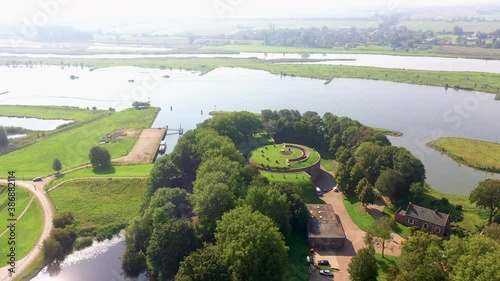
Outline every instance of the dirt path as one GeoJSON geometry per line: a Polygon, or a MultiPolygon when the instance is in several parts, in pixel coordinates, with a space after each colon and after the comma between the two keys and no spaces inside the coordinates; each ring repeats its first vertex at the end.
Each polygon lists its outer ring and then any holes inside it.
{"type": "Polygon", "coordinates": [[[141,133],[138,139],[130,152],[125,156],[111,160],[115,163],[137,164],[142,163],[151,163],[156,153],[160,143],[163,138],[165,134],[166,130],[165,128],[155,128],[151,129],[144,129],[141,133]]]}
{"type": "MultiPolygon", "coordinates": [[[[20,186],[25,188],[34,194],[39,201],[43,210],[43,214],[44,220],[42,234],[37,242],[37,246],[32,249],[25,257],[20,260],[16,261],[15,275],[17,275],[28,267],[36,258],[41,252],[41,246],[43,241],[49,236],[53,226],[52,221],[54,215],[54,211],[51,205],[50,201],[45,192],[43,188],[46,184],[52,180],[52,176],[48,178],[46,178],[41,182],[16,181],[16,186],[20,186]]],[[[11,280],[13,276],[9,276],[8,270],[9,266],[0,268],[0,280],[11,280]]],[[[0,180],[0,183],[6,184],[8,182],[5,180],[0,180]]],[[[3,260],[1,264],[5,264],[3,260]]]]}
{"type": "MultiPolygon", "coordinates": [[[[333,259],[330,264],[338,265],[339,271],[335,273],[334,280],[337,281],[349,281],[349,275],[347,271],[351,258],[356,254],[356,252],[365,246],[363,239],[366,233],[362,230],[353,222],[346,209],[343,202],[343,194],[338,192],[333,192],[332,187],[335,186],[335,181],[332,173],[326,171],[322,168],[321,177],[314,183],[322,189],[326,189],[327,191],[322,198],[326,204],[331,204],[343,227],[346,237],[346,242],[343,249],[335,251],[318,252],[320,258],[323,254],[328,260],[333,259]]],[[[400,249],[398,244],[397,247],[392,247],[392,249],[386,249],[384,254],[400,256],[400,249]]],[[[324,280],[329,278],[320,275],[317,271],[310,274],[310,280],[324,280]]],[[[382,250],[376,247],[376,251],[380,253],[382,250]]]]}

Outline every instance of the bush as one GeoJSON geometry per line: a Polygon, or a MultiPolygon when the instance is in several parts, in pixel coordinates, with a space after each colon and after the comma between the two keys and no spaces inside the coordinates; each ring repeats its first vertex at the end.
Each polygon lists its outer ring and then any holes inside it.
{"type": "Polygon", "coordinates": [[[461,205],[456,205],[455,209],[456,207],[456,210],[461,211],[463,210],[463,206],[461,205]]]}
{"type": "Polygon", "coordinates": [[[89,154],[89,158],[92,165],[94,169],[99,170],[104,170],[110,168],[111,168],[111,158],[110,154],[107,149],[102,147],[97,146],[93,146],[95,147],[92,147],[89,154]]]}
{"type": "Polygon", "coordinates": [[[53,223],[54,227],[59,228],[64,228],[68,225],[72,224],[74,221],[74,219],[72,213],[68,212],[63,212],[54,218],[53,223]]]}
{"type": "Polygon", "coordinates": [[[77,240],[74,245],[73,247],[76,251],[89,247],[93,244],[93,238],[91,237],[84,237],[82,238],[77,240]]]}

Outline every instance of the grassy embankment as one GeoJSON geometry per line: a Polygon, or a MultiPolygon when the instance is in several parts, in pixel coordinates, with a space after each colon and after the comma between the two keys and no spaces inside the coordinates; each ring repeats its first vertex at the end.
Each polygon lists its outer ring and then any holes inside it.
{"type": "Polygon", "coordinates": [[[390,46],[360,46],[355,48],[347,49],[341,47],[337,47],[328,49],[324,48],[305,48],[297,47],[275,46],[268,46],[257,44],[253,44],[249,45],[233,45],[211,46],[201,47],[205,50],[217,51],[248,52],[271,53],[298,53],[321,54],[374,54],[385,55],[408,56],[426,56],[472,58],[481,59],[500,59],[500,50],[498,49],[477,48],[469,47],[447,46],[436,47],[426,50],[410,49],[407,51],[404,49],[397,49],[393,50],[390,46]]]}
{"type": "Polygon", "coordinates": [[[87,110],[74,107],[62,106],[58,107],[54,106],[24,106],[0,105],[0,116],[15,117],[26,117],[44,119],[57,119],[70,120],[74,121],[55,130],[47,131],[41,131],[27,130],[21,131],[28,136],[21,138],[11,139],[9,151],[12,151],[26,147],[44,139],[78,127],[97,119],[102,118],[111,114],[109,111],[97,110],[87,110]]]}
{"type": "Polygon", "coordinates": [[[151,108],[142,110],[132,109],[112,113],[110,116],[91,121],[73,129],[55,135],[42,138],[34,144],[6,155],[0,156],[0,162],[5,163],[9,163],[9,168],[16,171],[20,178],[28,179],[37,176],[53,174],[52,165],[53,160],[57,158],[62,162],[63,170],[65,170],[85,164],[89,162],[88,155],[89,151],[92,146],[100,145],[100,140],[120,129],[137,129],[138,133],[134,136],[127,137],[123,138],[111,139],[109,143],[101,145],[106,148],[107,148],[113,158],[126,155],[131,149],[138,137],[141,129],[149,128],[159,112],[159,108],[151,108]]]}
{"type": "Polygon", "coordinates": [[[388,280],[387,279],[387,274],[389,269],[391,265],[396,265],[399,259],[399,257],[395,256],[384,255],[384,257],[383,258],[381,254],[376,253],[375,256],[377,263],[378,271],[378,275],[377,280],[382,281],[388,280]]]}
{"type": "Polygon", "coordinates": [[[140,207],[143,201],[146,190],[146,179],[122,179],[114,178],[113,180],[103,179],[91,179],[77,180],[65,183],[51,191],[49,195],[55,208],[57,213],[65,212],[69,212],[73,213],[76,228],[81,236],[92,236],[96,235],[98,239],[107,238],[126,226],[132,218],[138,215],[140,207]]]}
{"type": "MultiPolygon", "coordinates": [[[[412,84],[445,87],[447,84],[450,88],[463,89],[468,89],[491,93],[500,93],[500,74],[469,72],[457,72],[391,69],[368,67],[349,66],[294,64],[275,64],[274,62],[254,59],[197,58],[171,59],[161,59],[115,59],[109,60],[87,59],[64,59],[63,61],[70,64],[81,63],[95,67],[132,66],[151,68],[158,68],[162,66],[178,69],[196,70],[203,74],[220,67],[233,67],[264,70],[277,75],[284,74],[291,76],[320,79],[326,81],[336,78],[353,78],[390,81],[395,82],[412,84]]],[[[29,58],[0,58],[0,64],[4,64],[12,61],[27,62],[29,58]]],[[[60,65],[61,59],[40,59],[43,63],[56,65],[60,65]]]]}
{"type": "Polygon", "coordinates": [[[500,144],[498,143],[488,142],[476,140],[459,138],[442,138],[427,144],[427,145],[439,151],[444,153],[458,162],[477,169],[492,172],[500,173],[500,144]]]}
{"type": "MultiPolygon", "coordinates": [[[[35,247],[41,233],[43,225],[43,218],[40,204],[37,199],[34,199],[24,215],[16,222],[16,259],[18,260],[24,257],[34,247],[35,247]]],[[[16,219],[24,211],[33,196],[30,192],[23,188],[17,187],[16,190],[16,214],[16,219]]],[[[9,218],[7,208],[7,190],[5,186],[0,186],[0,202],[3,202],[0,206],[0,219],[6,223],[8,218],[9,218]]],[[[4,247],[0,247],[0,256],[5,257],[9,253],[9,249],[7,241],[10,236],[7,230],[0,238],[0,245],[7,245],[4,247]]]]}
{"type": "Polygon", "coordinates": [[[285,171],[307,167],[317,162],[320,158],[319,153],[312,149],[304,146],[300,146],[308,150],[310,154],[309,158],[305,161],[301,162],[290,162],[290,166],[287,165],[286,160],[289,159],[300,157],[302,154],[301,150],[292,147],[292,148],[285,147],[281,144],[274,145],[269,145],[258,148],[249,153],[249,161],[260,167],[263,165],[271,169],[276,170],[281,170],[285,171]],[[281,151],[282,150],[288,151],[289,148],[291,153],[290,155],[283,154],[281,151]]]}

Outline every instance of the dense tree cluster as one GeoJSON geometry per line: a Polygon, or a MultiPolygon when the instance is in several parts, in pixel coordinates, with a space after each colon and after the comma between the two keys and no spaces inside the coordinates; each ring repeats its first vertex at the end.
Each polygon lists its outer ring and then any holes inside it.
{"type": "Polygon", "coordinates": [[[451,236],[450,240],[444,241],[440,238],[429,233],[417,231],[408,239],[402,244],[402,252],[397,266],[392,269],[387,279],[393,281],[406,280],[453,280],[457,281],[480,280],[500,280],[500,247],[495,241],[482,235],[474,235],[464,238],[460,238],[457,236],[451,236]]]}
{"type": "Polygon", "coordinates": [[[9,142],[7,132],[5,128],[6,127],[0,126],[0,151],[8,146],[9,142]]]}
{"type": "Polygon", "coordinates": [[[244,111],[242,112],[231,112],[220,114],[218,114],[202,123],[197,126],[200,128],[211,128],[215,130],[219,135],[228,137],[237,145],[238,145],[247,140],[256,133],[260,131],[261,127],[261,123],[258,116],[254,114],[249,112],[244,111]]]}
{"type": "Polygon", "coordinates": [[[43,241],[43,245],[44,261],[45,264],[50,264],[54,263],[58,265],[59,263],[63,261],[66,256],[72,252],[74,242],[76,241],[77,235],[75,231],[72,227],[73,222],[74,222],[72,213],[67,212],[63,212],[54,218],[53,223],[54,227],[51,232],[49,237],[43,241]]]}

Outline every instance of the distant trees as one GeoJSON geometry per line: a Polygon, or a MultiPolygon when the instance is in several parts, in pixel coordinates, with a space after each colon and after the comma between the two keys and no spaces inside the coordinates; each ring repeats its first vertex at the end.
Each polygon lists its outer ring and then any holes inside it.
{"type": "Polygon", "coordinates": [[[5,128],[6,127],[0,126],[0,149],[7,147],[9,143],[7,132],[5,128]]]}
{"type": "Polygon", "coordinates": [[[237,145],[243,142],[261,129],[261,122],[256,114],[245,111],[239,112],[230,112],[218,114],[211,118],[198,125],[198,127],[203,128],[211,128],[215,130],[219,135],[228,137],[237,145]]]}
{"type": "Polygon", "coordinates": [[[149,101],[147,102],[134,101],[132,104],[132,106],[136,109],[143,109],[148,108],[150,107],[150,103],[149,101]]]}
{"type": "Polygon", "coordinates": [[[479,206],[488,210],[489,213],[488,224],[491,224],[495,215],[497,214],[500,209],[500,180],[492,179],[487,179],[480,182],[478,186],[470,193],[469,199],[471,203],[475,203],[479,206]]]}
{"type": "Polygon", "coordinates": [[[228,267],[233,280],[281,280],[284,272],[287,259],[288,248],[285,244],[283,237],[275,223],[268,217],[246,206],[242,206],[234,209],[223,215],[221,220],[217,224],[216,232],[215,236],[222,253],[222,258],[224,262],[228,267]]]}
{"type": "Polygon", "coordinates": [[[62,165],[59,159],[54,159],[52,166],[53,170],[56,171],[56,172],[58,175],[61,169],[62,169],[62,165]]]}

